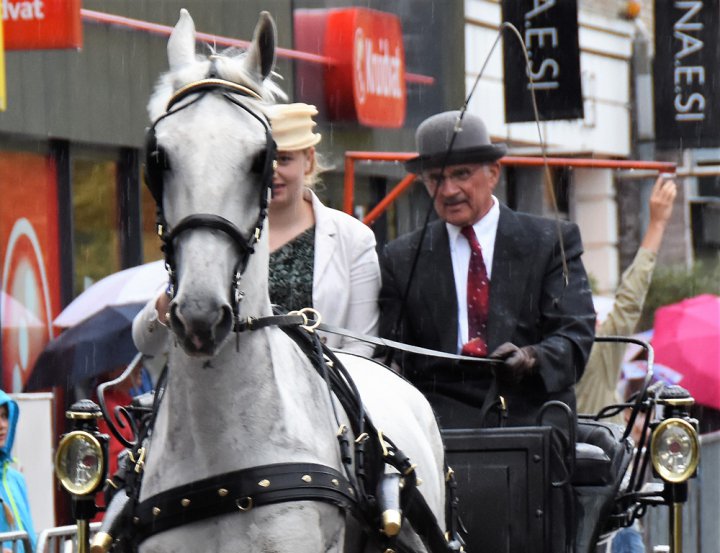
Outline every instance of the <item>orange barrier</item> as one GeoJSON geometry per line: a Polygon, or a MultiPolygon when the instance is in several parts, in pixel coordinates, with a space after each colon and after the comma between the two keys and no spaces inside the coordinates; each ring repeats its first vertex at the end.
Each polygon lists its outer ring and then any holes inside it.
{"type": "MultiPolygon", "coordinates": [[[[619,160],[584,158],[569,158],[549,157],[545,159],[539,156],[506,156],[500,159],[501,165],[510,166],[533,167],[540,167],[546,164],[550,167],[566,167],[629,170],[646,170],[671,173],[676,171],[676,163],[672,162],[647,161],[639,160],[619,160]]],[[[402,162],[415,157],[417,153],[394,152],[348,151],[345,156],[344,192],[343,209],[348,214],[353,214],[355,179],[355,161],[392,162],[402,162]]],[[[362,219],[365,224],[370,225],[415,181],[416,175],[409,173],[362,219]]]]}

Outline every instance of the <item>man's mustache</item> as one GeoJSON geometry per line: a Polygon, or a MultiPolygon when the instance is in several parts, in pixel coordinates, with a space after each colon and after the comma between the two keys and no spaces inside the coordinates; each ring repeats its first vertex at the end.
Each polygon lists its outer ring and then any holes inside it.
{"type": "Polygon", "coordinates": [[[449,198],[447,198],[443,199],[443,205],[448,206],[453,206],[465,202],[466,198],[460,195],[456,195],[449,198]]]}

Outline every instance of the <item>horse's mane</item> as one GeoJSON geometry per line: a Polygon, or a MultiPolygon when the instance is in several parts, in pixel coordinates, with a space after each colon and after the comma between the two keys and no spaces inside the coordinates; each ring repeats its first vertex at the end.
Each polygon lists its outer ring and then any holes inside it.
{"type": "Polygon", "coordinates": [[[209,77],[214,64],[215,77],[246,86],[258,93],[264,101],[270,103],[280,99],[286,99],[287,96],[272,78],[282,78],[274,72],[262,82],[258,76],[248,71],[243,62],[246,53],[236,48],[229,48],[219,54],[213,53],[209,56],[198,55],[195,62],[187,65],[175,71],[169,71],[160,76],[147,106],[149,117],[153,121],[165,112],[167,104],[173,93],[187,84],[209,77]]]}

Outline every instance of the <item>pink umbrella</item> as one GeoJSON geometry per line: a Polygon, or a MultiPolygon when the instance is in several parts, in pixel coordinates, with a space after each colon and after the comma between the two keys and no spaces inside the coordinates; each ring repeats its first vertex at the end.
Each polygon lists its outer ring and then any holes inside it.
{"type": "Polygon", "coordinates": [[[658,309],[655,314],[654,332],[652,342],[655,352],[655,360],[683,375],[681,385],[693,395],[697,403],[720,410],[720,296],[705,294],[658,309]]]}

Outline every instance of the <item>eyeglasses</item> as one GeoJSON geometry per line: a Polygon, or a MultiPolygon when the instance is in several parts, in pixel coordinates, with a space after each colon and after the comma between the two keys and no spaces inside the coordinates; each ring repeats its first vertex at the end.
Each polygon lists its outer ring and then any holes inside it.
{"type": "Polygon", "coordinates": [[[478,165],[474,167],[461,167],[453,170],[446,174],[436,173],[427,173],[422,176],[423,180],[427,185],[435,187],[441,186],[446,180],[453,181],[457,183],[468,181],[472,176],[482,165],[478,165]]]}

